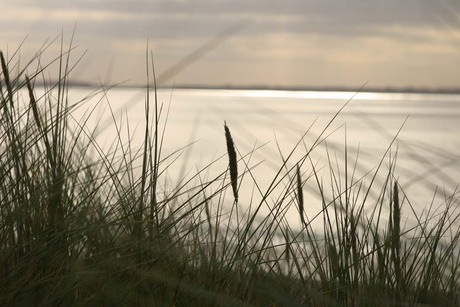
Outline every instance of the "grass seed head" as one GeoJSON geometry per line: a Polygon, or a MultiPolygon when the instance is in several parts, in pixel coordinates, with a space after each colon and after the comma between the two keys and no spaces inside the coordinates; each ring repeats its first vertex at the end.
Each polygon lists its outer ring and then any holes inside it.
{"type": "Polygon", "coordinates": [[[224,122],[225,135],[226,139],[227,151],[229,159],[229,166],[230,172],[231,182],[234,198],[237,203],[238,200],[238,193],[237,184],[238,184],[237,180],[238,176],[237,159],[236,153],[233,140],[229,129],[224,120],[224,122]]]}
{"type": "Polygon", "coordinates": [[[302,224],[305,224],[304,217],[304,202],[303,197],[302,182],[300,173],[300,169],[298,165],[297,166],[296,172],[297,174],[297,195],[299,207],[299,211],[302,224]]]}

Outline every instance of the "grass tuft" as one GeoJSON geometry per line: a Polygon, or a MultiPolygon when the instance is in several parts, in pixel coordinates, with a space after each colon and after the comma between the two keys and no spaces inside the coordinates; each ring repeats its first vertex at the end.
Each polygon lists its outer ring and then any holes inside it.
{"type": "MultiPolygon", "coordinates": [[[[211,177],[211,168],[216,166],[216,161],[173,182],[168,176],[168,170],[187,147],[165,155],[162,148],[167,118],[163,118],[154,83],[155,96],[150,97],[147,87],[143,144],[138,148],[123,138],[122,132],[127,130],[129,140],[134,132],[113,118],[114,140],[110,147],[103,149],[96,140],[97,132],[86,125],[95,109],[88,107],[88,116],[77,120],[72,111],[91,100],[87,99],[70,105],[67,79],[72,70],[70,51],[64,52],[61,41],[61,53],[49,65],[41,66],[39,54],[25,67],[19,68],[19,58],[5,59],[1,52],[0,103],[0,306],[111,306],[115,305],[136,306],[369,306],[460,306],[460,221],[458,190],[446,196],[438,211],[432,210],[433,204],[419,215],[396,179],[396,158],[390,159],[386,169],[383,164],[392,145],[376,167],[358,176],[358,155],[352,163],[347,147],[330,149],[324,137],[337,113],[309,148],[306,144],[305,134],[286,157],[281,154],[280,165],[266,191],[262,190],[255,178],[251,158],[255,149],[237,159],[236,148],[228,126],[224,121],[229,166],[211,177]],[[320,209],[315,214],[305,213],[304,202],[315,204],[302,193],[306,188],[313,189],[320,198],[320,209]],[[320,169],[310,156],[313,151],[322,150],[328,164],[320,169]],[[55,84],[45,78],[51,65],[58,65],[55,84]],[[254,194],[238,196],[238,187],[251,185],[254,194]],[[298,209],[301,224],[291,222],[287,216],[298,209]],[[244,170],[238,175],[238,163],[244,163],[244,170]],[[337,155],[345,156],[343,164],[338,162],[337,155]],[[8,67],[18,67],[15,76],[8,67]],[[231,185],[233,197],[226,196],[231,185]],[[229,171],[231,184],[225,180],[229,171]],[[402,224],[403,217],[412,223],[402,224]],[[39,82],[44,86],[34,87],[39,82]]],[[[103,86],[98,92],[105,98],[107,90],[103,86]]]]}

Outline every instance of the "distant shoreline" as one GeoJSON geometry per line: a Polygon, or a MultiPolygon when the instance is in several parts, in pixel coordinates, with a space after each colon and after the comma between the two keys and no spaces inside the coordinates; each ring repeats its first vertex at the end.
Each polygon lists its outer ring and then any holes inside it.
{"type": "MultiPolygon", "coordinates": [[[[334,92],[357,92],[359,88],[340,86],[334,87],[330,86],[318,87],[309,86],[301,87],[274,86],[254,85],[249,86],[227,85],[205,85],[183,84],[175,85],[174,88],[179,89],[193,89],[226,90],[262,90],[285,91],[314,91],[327,92],[325,91],[334,92]]],[[[428,88],[406,87],[365,87],[360,90],[360,92],[394,93],[404,93],[437,94],[460,94],[460,88],[428,88]]],[[[96,84],[76,81],[69,81],[68,84],[71,87],[79,87],[96,88],[101,86],[100,84],[96,84]]],[[[129,85],[121,83],[116,84],[102,84],[106,87],[145,89],[147,85],[129,85]]],[[[171,88],[171,86],[160,86],[157,88],[171,88]]],[[[37,86],[43,85],[37,82],[37,86]]]]}

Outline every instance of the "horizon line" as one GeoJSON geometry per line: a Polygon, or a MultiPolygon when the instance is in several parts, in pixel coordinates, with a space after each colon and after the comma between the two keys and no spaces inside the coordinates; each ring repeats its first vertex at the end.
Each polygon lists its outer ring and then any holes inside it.
{"type": "MultiPolygon", "coordinates": [[[[218,85],[188,84],[178,84],[173,86],[157,85],[157,88],[162,89],[168,89],[173,88],[177,89],[228,90],[262,90],[285,91],[315,91],[344,92],[355,92],[359,90],[359,87],[345,86],[296,86],[266,85],[257,84],[249,85],[232,85],[234,84],[218,85]]],[[[435,87],[437,88],[425,87],[407,86],[403,87],[385,86],[377,87],[362,87],[359,92],[399,93],[410,93],[433,94],[460,94],[460,87],[435,87]]],[[[105,87],[120,88],[136,88],[143,89],[147,88],[147,84],[127,84],[123,82],[115,83],[103,83],[99,84],[95,83],[75,80],[68,80],[67,84],[71,87],[82,87],[95,88],[103,86],[105,87]]],[[[44,82],[36,82],[35,85],[42,86],[44,82]]],[[[46,82],[48,84],[54,82],[46,82]]]]}

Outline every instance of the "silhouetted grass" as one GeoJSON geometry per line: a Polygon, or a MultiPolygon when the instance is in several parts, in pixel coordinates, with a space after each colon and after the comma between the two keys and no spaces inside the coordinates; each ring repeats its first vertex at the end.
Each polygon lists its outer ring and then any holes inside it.
{"type": "MultiPolygon", "coordinates": [[[[252,152],[242,156],[238,151],[238,140],[225,123],[221,141],[227,144],[229,168],[209,180],[205,174],[214,161],[187,180],[181,180],[176,186],[158,191],[167,169],[173,167],[162,155],[161,110],[155,91],[152,111],[149,87],[146,95],[144,141],[141,151],[122,141],[121,127],[114,123],[118,135],[110,150],[102,150],[83,120],[73,119],[72,110],[81,104],[69,105],[67,79],[70,71],[69,52],[62,52],[55,62],[59,66],[56,84],[45,86],[43,95],[37,96],[33,82],[46,74],[39,62],[33,74],[31,62],[14,76],[10,67],[14,59],[6,59],[1,52],[0,191],[0,304],[6,306],[89,305],[154,306],[158,305],[193,306],[198,305],[237,306],[300,305],[323,306],[411,306],[419,304],[453,306],[459,305],[459,263],[458,195],[446,196],[445,209],[439,214],[417,216],[398,183],[395,168],[396,159],[387,152],[377,167],[366,176],[356,179],[355,170],[359,156],[351,163],[344,145],[344,165],[338,164],[333,152],[326,150],[329,176],[323,178],[309,154],[327,141],[326,130],[309,146],[301,139],[282,161],[269,187],[264,191],[254,178],[250,164],[252,152]],[[322,208],[315,216],[308,216],[306,209],[311,202],[302,192],[306,184],[314,185],[321,196],[322,208]],[[260,197],[258,202],[247,195],[238,195],[238,184],[252,184],[260,197]],[[285,216],[290,208],[298,208],[301,224],[290,225],[285,216]],[[417,224],[406,227],[401,222],[402,210],[411,213],[417,224]],[[322,218],[322,232],[313,228],[312,222],[322,218]],[[383,173],[385,180],[377,185],[375,178],[383,173]],[[294,153],[302,152],[301,159],[293,160],[294,153]],[[226,192],[230,187],[233,200],[229,200],[226,192]],[[236,165],[245,166],[239,175],[236,165]]],[[[147,69],[153,71],[152,62],[147,61],[147,69]]]]}

